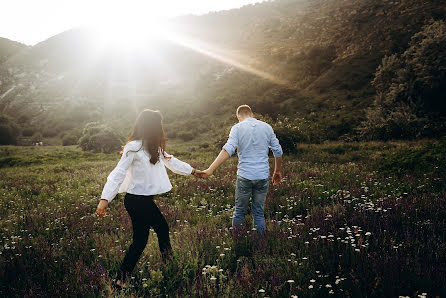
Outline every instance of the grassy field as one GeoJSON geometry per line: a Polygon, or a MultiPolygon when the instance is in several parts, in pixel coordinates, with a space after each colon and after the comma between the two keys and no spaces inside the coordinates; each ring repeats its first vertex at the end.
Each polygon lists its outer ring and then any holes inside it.
{"type": "MultiPolygon", "coordinates": [[[[169,173],[174,189],[169,193],[157,197],[157,203],[168,220],[175,259],[167,265],[162,264],[155,233],[151,232],[148,245],[134,272],[130,289],[118,292],[110,286],[131,239],[131,223],[123,205],[123,196],[119,195],[110,205],[108,214],[101,221],[94,212],[106,178],[119,159],[119,155],[86,153],[74,147],[0,147],[0,296],[222,296],[287,297],[295,295],[306,297],[329,296],[363,297],[386,296],[446,296],[446,180],[446,141],[436,141],[372,143],[329,143],[317,145],[299,145],[297,154],[284,157],[284,182],[279,186],[270,188],[265,208],[268,235],[263,243],[254,239],[250,214],[246,219],[246,228],[241,235],[232,236],[230,227],[234,203],[234,187],[237,158],[231,158],[208,181],[169,173]]],[[[209,148],[188,153],[189,144],[169,144],[169,152],[198,168],[206,168],[219,152],[209,148]]]]}

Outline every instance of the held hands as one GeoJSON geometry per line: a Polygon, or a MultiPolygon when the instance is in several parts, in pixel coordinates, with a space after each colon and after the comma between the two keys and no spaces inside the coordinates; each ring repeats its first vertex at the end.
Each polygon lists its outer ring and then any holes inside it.
{"type": "Polygon", "coordinates": [[[192,174],[196,177],[199,178],[208,178],[212,175],[212,171],[211,171],[208,169],[203,171],[199,170],[194,170],[192,174]]]}
{"type": "Polygon", "coordinates": [[[101,219],[106,213],[107,208],[108,206],[108,201],[106,200],[100,200],[100,201],[97,207],[96,213],[101,219]]]}

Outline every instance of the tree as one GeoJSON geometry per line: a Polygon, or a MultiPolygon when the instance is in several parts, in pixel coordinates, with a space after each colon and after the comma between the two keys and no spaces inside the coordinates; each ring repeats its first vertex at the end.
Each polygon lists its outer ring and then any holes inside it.
{"type": "Polygon", "coordinates": [[[108,127],[103,124],[92,122],[85,125],[81,138],[79,140],[79,145],[84,151],[88,151],[110,153],[116,151],[120,149],[122,145],[122,140],[121,136],[117,134],[114,130],[108,127]]]}
{"type": "Polygon", "coordinates": [[[439,131],[444,132],[446,115],[446,23],[442,21],[436,21],[424,27],[422,31],[412,37],[407,50],[401,55],[396,54],[384,57],[381,64],[378,68],[372,83],[377,93],[373,105],[366,113],[367,119],[362,124],[360,130],[363,137],[371,139],[412,138],[433,134],[439,131]]]}
{"type": "Polygon", "coordinates": [[[19,132],[18,126],[15,123],[11,118],[5,115],[0,115],[0,145],[5,145],[16,144],[17,136],[19,132]]]}

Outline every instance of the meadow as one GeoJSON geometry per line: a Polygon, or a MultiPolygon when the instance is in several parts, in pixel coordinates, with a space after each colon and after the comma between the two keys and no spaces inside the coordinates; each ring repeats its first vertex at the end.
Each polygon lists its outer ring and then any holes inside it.
{"type": "MultiPolygon", "coordinates": [[[[424,140],[409,142],[381,142],[300,144],[296,153],[284,156],[284,178],[282,184],[270,187],[265,208],[267,234],[264,240],[258,240],[250,214],[246,216],[244,230],[235,236],[231,230],[237,159],[232,157],[208,180],[169,174],[174,187],[171,192],[158,196],[156,200],[169,223],[174,259],[168,264],[162,264],[155,233],[151,231],[148,244],[134,272],[130,288],[120,291],[111,286],[125,252],[131,242],[131,223],[123,205],[123,194],[119,195],[110,203],[107,215],[101,220],[94,213],[107,176],[119,159],[118,153],[108,154],[83,152],[75,146],[14,147],[2,145],[0,152],[0,297],[25,296],[118,296],[267,297],[339,297],[393,297],[397,296],[418,297],[446,296],[446,189],[446,139],[438,140],[424,140]]],[[[214,148],[201,148],[194,152],[187,151],[188,144],[171,143],[168,152],[200,169],[206,168],[219,152],[214,148]]]]}

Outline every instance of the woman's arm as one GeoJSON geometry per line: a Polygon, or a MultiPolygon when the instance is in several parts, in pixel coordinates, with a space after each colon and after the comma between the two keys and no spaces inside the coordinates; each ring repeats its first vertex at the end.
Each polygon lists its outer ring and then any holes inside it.
{"type": "Polygon", "coordinates": [[[114,199],[114,198],[118,192],[120,186],[124,180],[128,169],[132,163],[135,155],[135,152],[129,150],[125,148],[121,158],[114,170],[110,173],[108,177],[102,193],[101,198],[105,199],[109,202],[114,199]]]}
{"type": "Polygon", "coordinates": [[[96,214],[101,218],[105,215],[108,204],[115,197],[118,192],[120,186],[125,178],[128,169],[132,163],[135,155],[135,151],[129,151],[131,146],[126,146],[123,153],[121,158],[117,165],[107,178],[107,181],[104,187],[102,192],[101,199],[97,207],[96,214]]]}
{"type": "Polygon", "coordinates": [[[184,175],[188,175],[192,174],[194,170],[189,164],[179,160],[173,156],[168,154],[165,152],[163,157],[162,153],[160,156],[161,160],[165,166],[173,172],[177,174],[184,175]]]}

